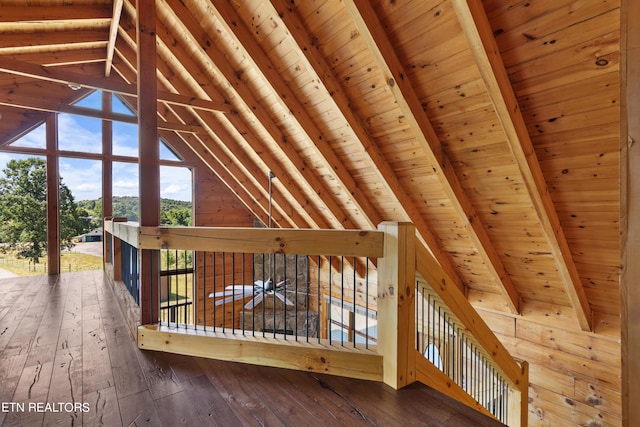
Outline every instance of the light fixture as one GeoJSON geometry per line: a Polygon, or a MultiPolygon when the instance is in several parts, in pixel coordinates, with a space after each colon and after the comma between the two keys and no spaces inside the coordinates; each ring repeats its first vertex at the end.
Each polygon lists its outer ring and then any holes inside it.
{"type": "Polygon", "coordinates": [[[69,84],[68,82],[68,87],[73,90],[76,91],[82,88],[81,87],[79,84],[70,82],[69,84]]]}
{"type": "Polygon", "coordinates": [[[271,171],[269,171],[268,174],[268,181],[269,201],[268,224],[268,228],[272,228],[272,195],[273,191],[272,182],[273,178],[275,178],[275,174],[271,171]]]}

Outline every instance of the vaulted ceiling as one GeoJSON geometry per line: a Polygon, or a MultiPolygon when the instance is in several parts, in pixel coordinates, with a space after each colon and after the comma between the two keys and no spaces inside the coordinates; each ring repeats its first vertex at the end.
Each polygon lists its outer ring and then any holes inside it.
{"type": "MultiPolygon", "coordinates": [[[[427,0],[400,1],[338,0],[156,0],[158,111],[161,136],[181,152],[190,151],[206,163],[257,217],[266,220],[268,209],[268,171],[274,172],[273,219],[279,227],[372,229],[385,219],[415,223],[420,239],[478,308],[524,315],[548,311],[567,311],[575,320],[575,329],[591,330],[598,315],[619,316],[619,82],[619,1],[427,0]]],[[[0,0],[0,145],[7,144],[55,111],[75,112],[70,104],[94,88],[119,93],[132,106],[136,106],[136,9],[135,0],[0,0]],[[72,91],[68,82],[83,87],[72,91]]]]}

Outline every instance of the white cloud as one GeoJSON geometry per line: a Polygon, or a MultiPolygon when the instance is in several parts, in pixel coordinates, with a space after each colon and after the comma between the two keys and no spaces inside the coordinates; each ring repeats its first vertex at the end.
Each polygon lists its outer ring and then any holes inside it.
{"type": "Polygon", "coordinates": [[[78,118],[75,116],[67,114],[59,114],[58,121],[59,134],[58,141],[59,148],[63,150],[83,152],[98,153],[102,152],[102,145],[101,122],[99,119],[85,118],[86,117],[78,118]]]}
{"type": "Polygon", "coordinates": [[[42,148],[46,148],[46,126],[43,124],[22,137],[11,144],[18,146],[27,147],[42,148]]]}
{"type": "Polygon", "coordinates": [[[188,201],[192,201],[192,173],[188,168],[180,167],[162,166],[160,172],[160,185],[161,197],[178,200],[188,201]]]}

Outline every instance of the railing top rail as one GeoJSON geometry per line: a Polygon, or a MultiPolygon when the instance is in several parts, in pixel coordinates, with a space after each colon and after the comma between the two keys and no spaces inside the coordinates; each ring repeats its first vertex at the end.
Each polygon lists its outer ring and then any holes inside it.
{"type": "Polygon", "coordinates": [[[525,375],[523,368],[517,363],[475,310],[464,295],[459,290],[454,283],[440,267],[423,245],[417,245],[416,252],[417,264],[417,270],[444,304],[458,320],[469,332],[488,356],[495,362],[496,366],[513,387],[521,390],[529,385],[523,384],[525,375]]]}
{"type": "Polygon", "coordinates": [[[384,233],[376,231],[346,230],[283,229],[202,227],[139,227],[139,248],[144,249],[185,249],[207,251],[229,252],[297,254],[331,256],[348,256],[377,258],[383,256],[383,247],[384,233]]]}
{"type": "Polygon", "coordinates": [[[136,222],[127,222],[125,218],[105,218],[104,225],[104,229],[105,231],[135,247],[139,247],[139,224],[136,222]]]}

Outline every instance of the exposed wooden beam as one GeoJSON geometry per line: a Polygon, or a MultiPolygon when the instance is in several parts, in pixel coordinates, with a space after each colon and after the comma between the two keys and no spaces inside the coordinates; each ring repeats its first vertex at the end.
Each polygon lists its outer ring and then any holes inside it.
{"type": "Polygon", "coordinates": [[[8,48],[2,50],[2,58],[7,61],[17,61],[29,63],[37,63],[43,66],[55,66],[60,67],[68,65],[74,65],[100,62],[104,62],[104,50],[106,46],[106,42],[75,43],[71,43],[66,45],[46,46],[35,46],[24,48],[8,48]]]}
{"type": "Polygon", "coordinates": [[[51,115],[46,121],[46,148],[49,153],[46,157],[46,204],[47,238],[47,249],[48,275],[56,275],[60,273],[60,198],[60,181],[58,157],[54,154],[57,150],[58,144],[58,128],[56,115],[51,115]]]}
{"type": "Polygon", "coordinates": [[[339,197],[347,199],[364,215],[365,224],[359,224],[360,228],[375,228],[383,220],[371,202],[359,189],[358,185],[330,145],[327,137],[311,117],[308,111],[298,97],[289,83],[284,81],[281,75],[273,72],[277,67],[254,39],[249,29],[242,22],[234,6],[225,0],[214,0],[213,3],[218,12],[218,16],[227,26],[229,31],[235,35],[246,50],[251,59],[257,66],[275,91],[279,94],[282,101],[299,124],[308,139],[308,146],[322,163],[325,168],[332,172],[333,176],[343,189],[339,197]]]}
{"type": "Polygon", "coordinates": [[[385,76],[388,86],[413,133],[433,167],[435,173],[455,210],[487,267],[497,282],[499,290],[505,298],[506,304],[512,312],[519,313],[519,296],[512,282],[481,221],[455,173],[453,168],[423,107],[408,78],[409,73],[406,72],[385,32],[384,27],[380,22],[372,5],[367,0],[345,0],[344,3],[359,32],[372,54],[378,66],[385,76]]]}
{"type": "Polygon", "coordinates": [[[34,5],[32,6],[26,5],[14,6],[2,5],[2,14],[0,14],[0,22],[7,23],[21,22],[32,23],[45,21],[58,21],[104,19],[111,17],[111,7],[104,5],[82,5],[82,7],[72,4],[57,6],[34,5]]]}
{"type": "Polygon", "coordinates": [[[46,47],[47,50],[56,49],[60,46],[79,44],[96,43],[104,44],[105,30],[90,28],[92,29],[80,30],[75,29],[73,30],[35,33],[31,32],[19,32],[3,34],[2,38],[0,38],[0,53],[5,54],[12,51],[9,49],[24,48],[31,48],[46,47]]]}
{"type": "MultiPolygon", "coordinates": [[[[113,214],[113,165],[111,158],[113,151],[113,122],[106,120],[102,120],[102,154],[104,157],[102,161],[102,213],[103,217],[111,217],[113,214]]],[[[102,92],[102,112],[111,113],[113,105],[112,100],[112,95],[106,92],[102,92]]]]}
{"type": "Polygon", "coordinates": [[[547,186],[516,97],[512,87],[491,27],[481,0],[453,0],[453,4],[476,61],[497,115],[502,125],[509,147],[517,165],[552,253],[565,290],[575,310],[578,321],[582,329],[588,331],[592,330],[592,313],[577,269],[573,260],[572,254],[547,186]]]}
{"type": "MultiPolygon", "coordinates": [[[[54,67],[47,67],[21,61],[13,61],[0,58],[0,71],[12,74],[20,75],[42,80],[58,82],[63,84],[74,83],[80,86],[91,89],[102,90],[123,95],[137,96],[137,89],[136,85],[131,85],[110,79],[61,70],[54,67]]],[[[208,111],[220,111],[227,112],[231,110],[231,106],[221,101],[208,100],[172,93],[163,92],[158,94],[158,100],[167,103],[191,107],[208,111]]]]}
{"type": "MultiPolygon", "coordinates": [[[[255,171],[268,169],[263,162],[265,156],[252,156],[250,150],[238,140],[238,136],[229,130],[228,125],[220,122],[220,117],[213,115],[202,115],[200,111],[186,108],[182,111],[175,111],[179,118],[185,121],[190,119],[183,113],[187,111],[200,122],[206,131],[206,135],[198,134],[195,139],[187,134],[179,135],[194,151],[223,181],[245,204],[253,213],[262,212],[258,217],[264,220],[266,209],[256,208],[257,205],[264,205],[268,193],[265,186],[265,181],[256,176],[255,171]],[[243,196],[249,194],[249,198],[243,196]]],[[[294,185],[286,184],[282,190],[274,192],[273,198],[277,211],[281,212],[285,220],[280,220],[277,215],[273,218],[281,225],[302,228],[329,228],[326,222],[316,222],[323,219],[314,211],[309,215],[306,209],[299,209],[298,206],[304,206],[297,196],[299,189],[294,185]]],[[[184,66],[196,74],[199,66],[192,57],[178,49],[174,67],[184,66]]],[[[198,75],[189,74],[193,82],[184,82],[176,78],[164,84],[171,84],[170,90],[181,90],[193,83],[198,75]]],[[[168,52],[168,47],[162,40],[163,31],[160,31],[158,47],[161,57],[173,56],[173,52],[168,52]]],[[[135,56],[135,52],[127,47],[121,48],[120,57],[125,63],[131,60],[130,56],[135,56]]],[[[253,146],[258,147],[260,143],[259,139],[253,134],[246,132],[245,137],[253,146]]],[[[125,79],[135,79],[135,71],[127,66],[127,70],[121,70],[125,79]]],[[[205,96],[211,88],[200,88],[205,96]]],[[[266,161],[271,160],[268,153],[266,161]]],[[[284,178],[279,177],[278,182],[284,178]]]]}
{"type": "MultiPolygon", "coordinates": [[[[137,96],[139,167],[139,210],[140,226],[160,226],[160,176],[157,104],[156,53],[156,0],[136,0],[136,6],[138,12],[136,17],[137,43],[137,86],[138,92],[137,96]]],[[[159,284],[159,253],[154,250],[140,250],[140,302],[142,324],[156,324],[159,319],[159,307],[160,299],[157,291],[159,284]]]]}
{"type": "MultiPolygon", "coordinates": [[[[32,110],[41,111],[72,114],[80,116],[97,118],[103,120],[137,124],[138,120],[136,116],[129,115],[115,112],[108,112],[101,110],[97,110],[90,108],[49,101],[45,98],[36,99],[31,97],[23,97],[12,95],[2,95],[0,98],[0,105],[3,105],[32,110]]],[[[200,126],[158,121],[158,129],[180,132],[195,133],[204,133],[204,129],[200,126]]]]}
{"type": "MultiPolygon", "coordinates": [[[[329,188],[306,163],[293,145],[288,140],[289,138],[272,119],[271,115],[249,87],[241,79],[237,70],[226,60],[226,56],[217,46],[217,42],[200,25],[186,6],[180,3],[172,3],[170,7],[190,32],[197,43],[208,46],[207,50],[202,52],[207,56],[200,59],[207,62],[207,66],[218,69],[218,74],[226,79],[220,84],[235,89],[238,98],[242,100],[255,116],[255,120],[267,131],[271,139],[268,145],[263,138],[258,139],[253,130],[247,129],[246,118],[239,114],[228,114],[227,118],[249,143],[255,152],[260,152],[264,163],[276,174],[279,183],[283,183],[289,190],[302,187],[295,196],[296,202],[311,205],[305,208],[312,210],[319,228],[358,228],[336,200],[329,188]]],[[[165,5],[164,1],[160,4],[165,5]]]]}
{"type": "Polygon", "coordinates": [[[113,11],[112,18],[110,26],[106,60],[105,69],[105,78],[110,76],[113,58],[117,37],[120,20],[123,4],[123,0],[114,0],[113,5],[113,11]]]}
{"type": "Polygon", "coordinates": [[[442,249],[430,225],[420,213],[411,197],[403,186],[373,137],[369,134],[360,117],[356,115],[344,90],[319,50],[311,45],[306,29],[288,0],[271,0],[271,1],[285,25],[299,47],[301,52],[307,59],[321,81],[352,130],[354,139],[360,141],[361,155],[377,175],[378,181],[386,188],[390,196],[395,197],[396,204],[403,213],[414,225],[419,235],[424,241],[444,269],[461,291],[464,291],[464,285],[457,272],[451,255],[442,249]]]}

